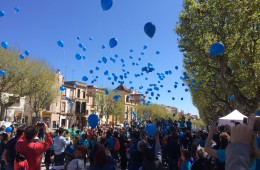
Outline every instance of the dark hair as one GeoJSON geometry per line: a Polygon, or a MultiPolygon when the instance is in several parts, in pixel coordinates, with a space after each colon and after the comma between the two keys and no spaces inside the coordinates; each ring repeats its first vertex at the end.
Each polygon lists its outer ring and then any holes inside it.
{"type": "Polygon", "coordinates": [[[63,128],[59,128],[58,132],[60,136],[62,133],[63,135],[64,129],[63,128]]]}
{"type": "Polygon", "coordinates": [[[143,153],[143,156],[146,161],[154,162],[155,160],[155,149],[151,148],[146,148],[143,153]]]}
{"type": "Polygon", "coordinates": [[[2,138],[2,141],[6,141],[8,138],[8,134],[7,133],[3,133],[1,134],[2,138]]]}
{"type": "Polygon", "coordinates": [[[191,152],[188,150],[182,150],[182,155],[183,153],[184,158],[186,161],[190,159],[191,157],[191,152]]]}
{"type": "Polygon", "coordinates": [[[24,131],[24,129],[22,128],[18,128],[16,131],[16,136],[18,139],[21,135],[22,137],[22,135],[24,131]]]}
{"type": "Polygon", "coordinates": [[[112,132],[109,130],[107,130],[106,134],[106,138],[110,138],[108,137],[112,136],[112,132]]]}
{"type": "Polygon", "coordinates": [[[30,140],[34,139],[34,138],[38,133],[38,128],[34,126],[29,126],[25,129],[24,133],[26,140],[30,141],[30,140]]]}
{"type": "Polygon", "coordinates": [[[113,135],[116,139],[117,138],[119,137],[119,133],[116,131],[114,131],[113,135]]]}

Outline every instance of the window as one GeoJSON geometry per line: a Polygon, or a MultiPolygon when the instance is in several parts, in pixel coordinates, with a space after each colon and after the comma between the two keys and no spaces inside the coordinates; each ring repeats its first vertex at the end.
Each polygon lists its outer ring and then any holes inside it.
{"type": "Polygon", "coordinates": [[[75,111],[76,113],[80,113],[81,102],[80,104],[80,102],[76,102],[76,107],[75,111]]]}
{"type": "Polygon", "coordinates": [[[49,111],[50,111],[50,105],[48,105],[47,107],[46,105],[46,110],[49,111]]]}
{"type": "Polygon", "coordinates": [[[66,125],[66,120],[64,119],[61,120],[61,125],[64,126],[66,125]]]}
{"type": "Polygon", "coordinates": [[[61,111],[64,112],[65,112],[66,103],[64,102],[62,102],[61,107],[61,111]]]}
{"type": "Polygon", "coordinates": [[[126,102],[129,102],[130,97],[126,96],[126,102]]]}
{"type": "Polygon", "coordinates": [[[81,107],[81,109],[82,113],[86,113],[86,102],[82,102],[81,107]]]}
{"type": "Polygon", "coordinates": [[[80,98],[80,89],[78,89],[77,98],[80,98]]]}
{"type": "Polygon", "coordinates": [[[89,103],[89,96],[87,96],[87,103],[89,103]]]}
{"type": "Polygon", "coordinates": [[[53,121],[52,126],[52,128],[57,128],[57,126],[56,121],[53,121]]]}
{"type": "Polygon", "coordinates": [[[86,95],[85,90],[83,93],[83,97],[85,100],[86,95]]]}

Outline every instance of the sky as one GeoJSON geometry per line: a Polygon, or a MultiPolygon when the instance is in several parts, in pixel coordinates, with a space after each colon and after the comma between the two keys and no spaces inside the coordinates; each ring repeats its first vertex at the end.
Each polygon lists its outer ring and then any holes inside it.
{"type": "Polygon", "coordinates": [[[46,0],[42,1],[36,0],[32,1],[26,0],[2,0],[0,3],[0,11],[5,11],[5,16],[0,17],[0,42],[7,41],[10,48],[16,48],[23,51],[27,50],[31,51],[29,57],[45,60],[54,70],[60,69],[62,73],[67,81],[73,80],[82,81],[82,76],[88,76],[88,81],[84,82],[91,86],[91,82],[97,76],[96,81],[92,84],[99,87],[112,89],[117,87],[120,83],[116,82],[112,85],[113,79],[112,73],[118,76],[124,74],[123,69],[130,72],[124,80],[124,85],[128,88],[133,87],[144,94],[147,90],[147,88],[151,88],[150,84],[156,84],[160,91],[153,90],[154,96],[149,93],[146,98],[152,97],[151,102],[165,105],[174,106],[181,110],[194,114],[198,114],[198,110],[193,106],[191,97],[189,92],[185,92],[186,86],[182,86],[181,76],[184,71],[183,64],[183,55],[179,52],[177,39],[179,37],[174,33],[174,28],[179,19],[178,18],[179,13],[182,9],[182,1],[180,0],[113,0],[113,5],[109,10],[105,11],[101,8],[100,0],[46,0]],[[156,27],[156,32],[153,38],[148,37],[144,31],[144,25],[148,22],[152,22],[156,27]],[[147,66],[148,62],[154,65],[155,71],[148,74],[143,72],[143,76],[135,78],[135,74],[142,74],[141,68],[147,66]],[[109,47],[109,39],[116,38],[118,43],[116,47],[112,48],[109,47]],[[74,57],[78,53],[85,56],[85,59],[78,60],[74,57]],[[164,73],[165,79],[159,81],[157,73],[164,73]],[[107,63],[98,63],[98,60],[102,60],[103,55],[108,59],[107,63]],[[62,48],[57,45],[58,40],[64,41],[64,47],[62,48]],[[84,51],[79,46],[80,42],[88,49],[84,51]],[[169,70],[173,71],[171,75],[165,74],[169,70]],[[117,60],[114,64],[110,59],[110,57],[117,60]],[[124,60],[125,67],[122,66],[121,58],[124,60]],[[107,69],[109,76],[103,74],[107,69]],[[15,7],[19,7],[20,11],[16,12],[15,7]],[[159,94],[158,101],[154,98],[159,94]],[[177,88],[173,88],[177,81],[177,88]],[[140,65],[132,65],[133,62],[140,65]],[[178,71],[174,68],[178,65],[178,71]],[[100,67],[98,71],[94,68],[100,67]],[[117,53],[118,58],[114,58],[117,53]],[[93,70],[92,75],[89,70],[93,70]],[[146,45],[147,49],[142,48],[146,45]],[[79,41],[76,37],[80,37],[79,41]],[[92,36],[92,40],[88,39],[92,36]],[[155,53],[159,50],[159,54],[155,53]],[[144,55],[140,55],[143,51],[144,55]],[[142,58],[140,62],[138,58],[142,58]],[[112,80],[108,80],[110,76],[112,80]],[[132,84],[128,83],[132,80],[132,84]],[[162,89],[159,85],[163,85],[162,89]],[[175,100],[171,100],[174,96],[175,100]]]}

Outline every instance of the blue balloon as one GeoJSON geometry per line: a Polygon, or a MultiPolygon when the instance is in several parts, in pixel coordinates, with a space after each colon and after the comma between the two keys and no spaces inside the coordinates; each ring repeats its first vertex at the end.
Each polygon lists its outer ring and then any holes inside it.
{"type": "Polygon", "coordinates": [[[160,54],[160,51],[156,51],[156,54],[160,54]]]}
{"type": "Polygon", "coordinates": [[[177,115],[174,113],[173,116],[174,117],[177,115]]]}
{"type": "Polygon", "coordinates": [[[115,38],[111,38],[109,42],[109,44],[110,48],[114,48],[117,44],[117,39],[115,38]]]}
{"type": "Polygon", "coordinates": [[[8,43],[6,42],[2,42],[1,44],[2,48],[7,49],[8,47],[8,43]]]}
{"type": "Polygon", "coordinates": [[[19,56],[21,60],[24,60],[25,58],[26,57],[22,54],[19,56]]]}
{"type": "Polygon", "coordinates": [[[82,79],[84,81],[88,81],[88,77],[87,76],[83,76],[82,79]]]}
{"type": "Polygon", "coordinates": [[[102,49],[105,49],[105,45],[102,45],[102,49]]]}
{"type": "Polygon", "coordinates": [[[86,51],[87,49],[84,45],[82,48],[83,51],[86,51]]]}
{"type": "Polygon", "coordinates": [[[144,44],[143,49],[147,49],[147,45],[145,45],[144,44]]]}
{"type": "Polygon", "coordinates": [[[95,128],[98,124],[98,122],[99,120],[97,115],[92,113],[92,114],[88,116],[88,123],[91,128],[95,128]]]}
{"type": "Polygon", "coordinates": [[[61,90],[59,91],[62,91],[66,90],[66,87],[62,86],[61,85],[59,89],[61,90]]]}
{"type": "Polygon", "coordinates": [[[60,40],[57,42],[57,43],[59,47],[64,47],[64,42],[60,40]]]}
{"type": "Polygon", "coordinates": [[[18,12],[16,13],[20,12],[20,8],[19,7],[15,7],[15,12],[18,12]]]}
{"type": "Polygon", "coordinates": [[[183,100],[183,98],[180,99],[183,100]]]}
{"type": "Polygon", "coordinates": [[[182,136],[183,138],[184,134],[181,130],[180,135],[181,138],[182,136]]]}
{"type": "Polygon", "coordinates": [[[0,75],[5,75],[6,73],[6,71],[2,70],[0,70],[0,75]]]}
{"type": "Polygon", "coordinates": [[[5,132],[10,133],[8,132],[12,132],[13,128],[12,130],[12,127],[7,127],[5,131],[5,132]]]}
{"type": "Polygon", "coordinates": [[[70,97],[66,96],[66,100],[69,100],[69,98],[70,97]]]}
{"type": "Polygon", "coordinates": [[[113,3],[113,1],[111,0],[101,0],[101,6],[104,11],[108,10],[112,7],[113,3]]]}
{"type": "Polygon", "coordinates": [[[29,56],[30,54],[31,53],[27,50],[24,52],[26,56],[29,56]]]}
{"type": "Polygon", "coordinates": [[[70,101],[70,104],[71,106],[75,104],[74,103],[73,101],[70,101]]]}
{"type": "Polygon", "coordinates": [[[93,40],[93,38],[91,37],[89,37],[89,40],[93,40]]]}
{"type": "Polygon", "coordinates": [[[1,17],[5,16],[5,12],[4,11],[0,11],[0,17],[1,17]]]}
{"type": "Polygon", "coordinates": [[[148,135],[153,137],[155,135],[157,127],[156,129],[156,126],[153,124],[147,124],[145,128],[146,132],[148,135]]]}
{"type": "Polygon", "coordinates": [[[156,31],[156,29],[155,25],[150,22],[149,22],[145,24],[144,28],[144,32],[151,38],[153,37],[156,31]]]}
{"type": "Polygon", "coordinates": [[[90,70],[90,74],[93,74],[93,70],[90,70]]]}
{"type": "Polygon", "coordinates": [[[235,98],[234,94],[233,96],[232,94],[229,98],[231,99],[229,100],[234,100],[235,98]]]}
{"type": "Polygon", "coordinates": [[[106,64],[107,62],[107,58],[106,57],[102,57],[102,61],[106,64]]]}
{"type": "Polygon", "coordinates": [[[109,94],[109,90],[107,88],[105,91],[106,96],[107,95],[109,94]]]}
{"type": "Polygon", "coordinates": [[[77,82],[73,82],[73,85],[76,86],[77,84],[77,82]]]}
{"type": "Polygon", "coordinates": [[[175,66],[175,69],[178,70],[178,66],[175,66]]]}
{"type": "Polygon", "coordinates": [[[97,70],[99,70],[99,67],[94,68],[97,70]]]}
{"type": "Polygon", "coordinates": [[[79,43],[79,47],[82,48],[84,45],[81,43],[79,43]]]}
{"type": "Polygon", "coordinates": [[[81,54],[77,53],[75,56],[75,57],[77,60],[81,60],[82,56],[81,54]]]}
{"type": "Polygon", "coordinates": [[[220,42],[216,42],[212,44],[209,50],[210,55],[213,56],[218,56],[223,54],[225,50],[224,44],[220,42]]]}
{"type": "Polygon", "coordinates": [[[80,40],[80,37],[78,35],[77,40],[80,40]]]}
{"type": "Polygon", "coordinates": [[[104,73],[105,76],[106,74],[106,77],[109,73],[107,69],[104,73]]]}

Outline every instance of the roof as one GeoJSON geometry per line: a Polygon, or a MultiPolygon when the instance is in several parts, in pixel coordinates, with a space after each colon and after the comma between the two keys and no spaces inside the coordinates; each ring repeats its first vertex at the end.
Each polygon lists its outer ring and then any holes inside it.
{"type": "Polygon", "coordinates": [[[120,85],[115,89],[121,91],[126,91],[130,93],[132,91],[128,89],[123,85],[122,84],[120,85]]]}

